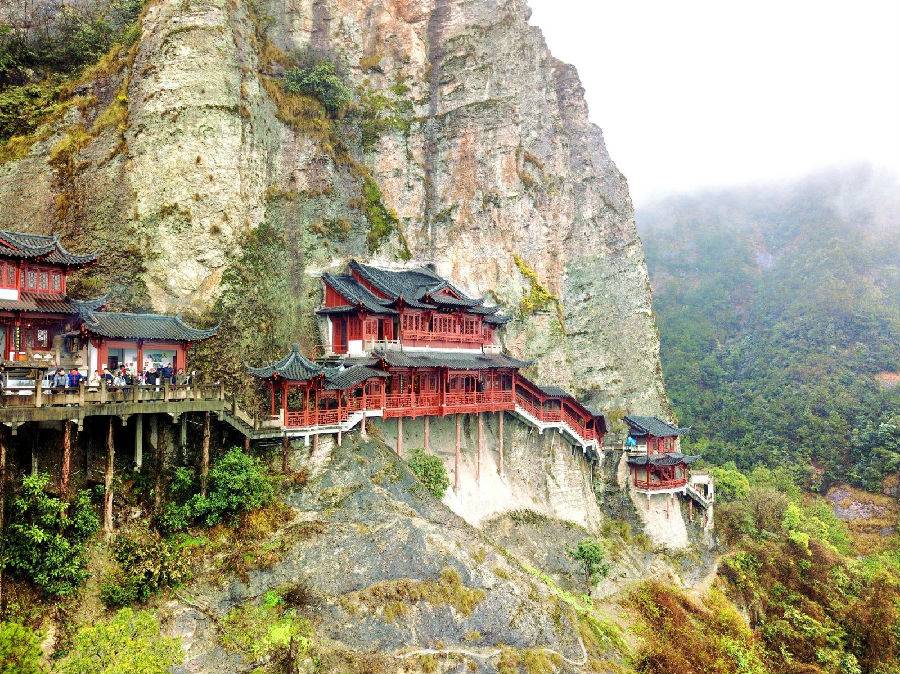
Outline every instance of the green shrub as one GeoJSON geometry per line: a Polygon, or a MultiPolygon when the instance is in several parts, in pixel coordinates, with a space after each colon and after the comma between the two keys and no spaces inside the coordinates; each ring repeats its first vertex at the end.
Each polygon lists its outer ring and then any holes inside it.
{"type": "Polygon", "coordinates": [[[64,5],[61,11],[40,17],[29,31],[16,30],[5,24],[0,24],[0,86],[25,84],[36,77],[41,78],[54,73],[71,74],[96,61],[115,44],[128,44],[136,38],[138,18],[145,0],[107,0],[100,2],[64,5]]]}
{"type": "Polygon", "coordinates": [[[734,463],[730,463],[723,466],[717,466],[710,469],[715,482],[716,500],[722,502],[729,502],[745,498],[748,496],[750,489],[750,481],[744,474],[735,467],[734,463]]]}
{"type": "Polygon", "coordinates": [[[177,585],[185,580],[189,574],[187,560],[181,553],[179,546],[163,538],[156,532],[143,525],[136,525],[132,529],[120,531],[114,540],[113,553],[118,569],[101,585],[101,598],[108,607],[117,607],[144,601],[153,594],[166,587],[177,585]]]}
{"type": "Polygon", "coordinates": [[[318,60],[305,65],[297,66],[286,71],[283,82],[283,87],[288,93],[310,96],[317,99],[323,104],[330,115],[335,116],[345,108],[352,100],[353,96],[350,88],[338,73],[334,63],[327,60],[318,60]]]}
{"type": "Polygon", "coordinates": [[[222,622],[220,639],[223,647],[227,650],[240,653],[246,660],[255,661],[267,657],[276,662],[283,662],[292,649],[297,658],[303,657],[308,651],[312,629],[308,621],[297,614],[296,610],[287,608],[281,596],[275,592],[271,591],[264,594],[259,604],[246,604],[233,609],[227,614],[222,622]]]}
{"type": "Polygon", "coordinates": [[[0,141],[4,141],[15,135],[26,135],[31,133],[39,126],[41,122],[54,112],[57,108],[58,87],[50,83],[40,83],[8,88],[0,93],[0,141]]]}
{"type": "Polygon", "coordinates": [[[585,575],[588,587],[592,586],[596,582],[608,576],[610,571],[610,565],[606,558],[606,550],[601,542],[592,538],[585,538],[579,542],[575,548],[568,550],[568,554],[582,565],[585,575]]]}
{"type": "Polygon", "coordinates": [[[411,470],[429,491],[433,495],[438,499],[442,498],[449,486],[450,481],[442,460],[438,456],[426,453],[421,447],[413,450],[408,463],[411,470]]]}
{"type": "Polygon", "coordinates": [[[167,674],[173,666],[181,662],[183,655],[177,638],[161,637],[159,623],[150,612],[135,612],[127,608],[121,610],[109,621],[83,627],[76,633],[72,650],[60,663],[57,671],[61,674],[167,674]]]}
{"type": "Polygon", "coordinates": [[[24,478],[19,492],[13,500],[2,558],[5,568],[29,580],[49,595],[61,596],[71,594],[87,578],[85,544],[99,530],[99,521],[90,502],[89,492],[83,491],[69,504],[47,493],[46,488],[51,477],[44,472],[24,478]]]}
{"type": "Polygon", "coordinates": [[[176,471],[173,483],[174,491],[169,490],[173,500],[165,509],[159,521],[160,527],[166,531],[179,531],[192,524],[202,524],[206,526],[213,526],[223,521],[232,519],[244,512],[260,508],[271,503],[274,496],[274,486],[260,461],[239,449],[235,448],[226,453],[215,462],[208,475],[208,488],[206,497],[198,493],[190,494],[197,486],[189,470],[176,471]]]}
{"type": "Polygon", "coordinates": [[[33,631],[17,623],[11,622],[0,622],[0,674],[45,674],[47,670],[43,666],[41,662],[41,650],[38,637],[33,631]]]}

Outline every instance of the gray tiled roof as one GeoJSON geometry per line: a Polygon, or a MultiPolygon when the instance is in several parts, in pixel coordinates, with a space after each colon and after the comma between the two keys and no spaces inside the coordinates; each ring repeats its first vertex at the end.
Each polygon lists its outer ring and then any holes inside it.
{"type": "MultiPolygon", "coordinates": [[[[471,298],[447,280],[426,268],[394,271],[381,269],[351,260],[348,267],[388,298],[377,296],[351,275],[323,274],[323,280],[336,290],[354,306],[360,306],[372,312],[383,313],[397,313],[388,307],[401,303],[415,309],[457,308],[486,317],[484,322],[494,325],[500,325],[508,321],[507,317],[496,315],[498,307],[484,307],[482,298],[471,298]]],[[[319,313],[339,313],[348,309],[343,307],[319,309],[319,313]]]]}
{"type": "Polygon", "coordinates": [[[69,266],[79,266],[94,261],[97,257],[96,253],[81,255],[71,253],[65,249],[56,235],[50,236],[0,230],[0,257],[12,257],[28,259],[37,258],[47,263],[69,266]]]}
{"type": "Polygon", "coordinates": [[[679,428],[653,416],[626,415],[623,420],[628,424],[632,436],[636,436],[651,435],[657,437],[668,437],[677,436],[684,433],[689,429],[679,428]]]}
{"type": "Polygon", "coordinates": [[[510,368],[517,369],[526,367],[530,364],[503,354],[491,354],[440,352],[431,353],[388,351],[379,351],[372,354],[391,366],[398,367],[445,367],[461,370],[481,370],[501,368],[510,368]]]}
{"type": "Polygon", "coordinates": [[[351,260],[349,264],[350,269],[357,272],[370,283],[390,297],[395,299],[402,295],[409,299],[418,300],[429,290],[447,287],[447,282],[431,270],[424,268],[394,271],[380,269],[351,260]]]}
{"type": "Polygon", "coordinates": [[[378,370],[365,366],[359,365],[355,365],[348,368],[328,368],[326,371],[326,389],[337,390],[343,390],[371,378],[389,378],[390,374],[382,370],[378,370]]]}
{"type": "Polygon", "coordinates": [[[214,336],[218,331],[218,326],[205,329],[196,328],[187,324],[178,316],[143,313],[109,312],[90,310],[82,307],[81,315],[85,329],[89,332],[109,338],[161,340],[168,341],[199,341],[214,336]]]}
{"type": "Polygon", "coordinates": [[[260,378],[266,379],[276,375],[280,378],[295,381],[305,381],[325,373],[325,369],[306,358],[301,352],[298,344],[294,344],[290,353],[281,360],[269,365],[258,367],[247,367],[250,374],[260,378]]]}
{"type": "Polygon", "coordinates": [[[327,273],[323,275],[323,280],[330,285],[348,301],[364,308],[373,313],[396,314],[397,312],[387,306],[388,302],[377,297],[366,288],[357,282],[351,275],[333,275],[327,273]]]}
{"type": "Polygon", "coordinates": [[[0,300],[0,310],[9,311],[20,311],[30,313],[50,313],[76,315],[82,312],[85,308],[92,310],[101,307],[107,300],[106,296],[87,301],[80,302],[61,295],[21,292],[19,300],[0,300]]]}
{"type": "Polygon", "coordinates": [[[630,455],[627,460],[629,465],[641,466],[650,465],[660,467],[677,465],[682,463],[691,464],[700,458],[699,456],[685,455],[680,453],[674,452],[675,453],[645,454],[630,455]]]}

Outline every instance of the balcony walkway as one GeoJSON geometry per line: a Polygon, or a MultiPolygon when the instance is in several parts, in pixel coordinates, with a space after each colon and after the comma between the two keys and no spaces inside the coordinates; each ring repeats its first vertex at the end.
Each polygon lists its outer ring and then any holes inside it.
{"type": "Polygon", "coordinates": [[[542,433],[549,429],[559,430],[584,451],[600,448],[595,431],[586,428],[564,410],[539,408],[529,399],[513,390],[483,392],[363,395],[351,399],[339,409],[289,411],[285,417],[254,417],[240,408],[232,395],[221,384],[105,387],[90,388],[86,386],[53,390],[43,389],[37,394],[32,390],[0,390],[0,422],[15,432],[23,423],[47,421],[71,421],[82,427],[84,418],[98,416],[118,416],[124,421],[134,414],[168,414],[176,421],[183,413],[212,412],[250,440],[299,437],[350,432],[365,418],[379,417],[384,419],[430,417],[464,414],[510,412],[542,433]]]}
{"type": "Polygon", "coordinates": [[[0,423],[10,427],[14,434],[20,425],[30,422],[53,421],[72,421],[81,427],[85,418],[96,416],[117,416],[125,420],[133,414],[169,414],[176,420],[182,413],[195,412],[212,412],[221,415],[226,403],[225,388],[219,384],[205,385],[169,385],[156,386],[90,387],[83,385],[77,388],[45,389],[4,390],[0,391],[0,423]]]}

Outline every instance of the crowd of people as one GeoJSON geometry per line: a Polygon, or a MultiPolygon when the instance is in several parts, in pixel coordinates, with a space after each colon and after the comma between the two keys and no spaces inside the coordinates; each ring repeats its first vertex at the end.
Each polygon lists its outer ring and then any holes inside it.
{"type": "Polygon", "coordinates": [[[62,368],[57,369],[51,378],[50,383],[52,389],[77,388],[84,382],[89,388],[99,388],[104,380],[107,387],[118,387],[138,385],[157,386],[165,384],[186,385],[193,383],[194,373],[187,373],[182,369],[175,370],[171,364],[167,363],[158,368],[152,364],[142,372],[136,372],[134,368],[123,365],[117,368],[98,369],[89,377],[73,367],[68,373],[62,368]]]}

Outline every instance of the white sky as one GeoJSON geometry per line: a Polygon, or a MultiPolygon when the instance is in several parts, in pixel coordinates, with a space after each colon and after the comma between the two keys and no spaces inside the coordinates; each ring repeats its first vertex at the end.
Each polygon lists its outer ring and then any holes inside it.
{"type": "Polygon", "coordinates": [[[627,177],[637,206],[656,195],[711,186],[794,177],[828,165],[864,160],[900,173],[900,0],[528,0],[533,10],[531,23],[542,28],[554,56],[577,66],[584,86],[592,120],[603,129],[610,154],[627,177]]]}

